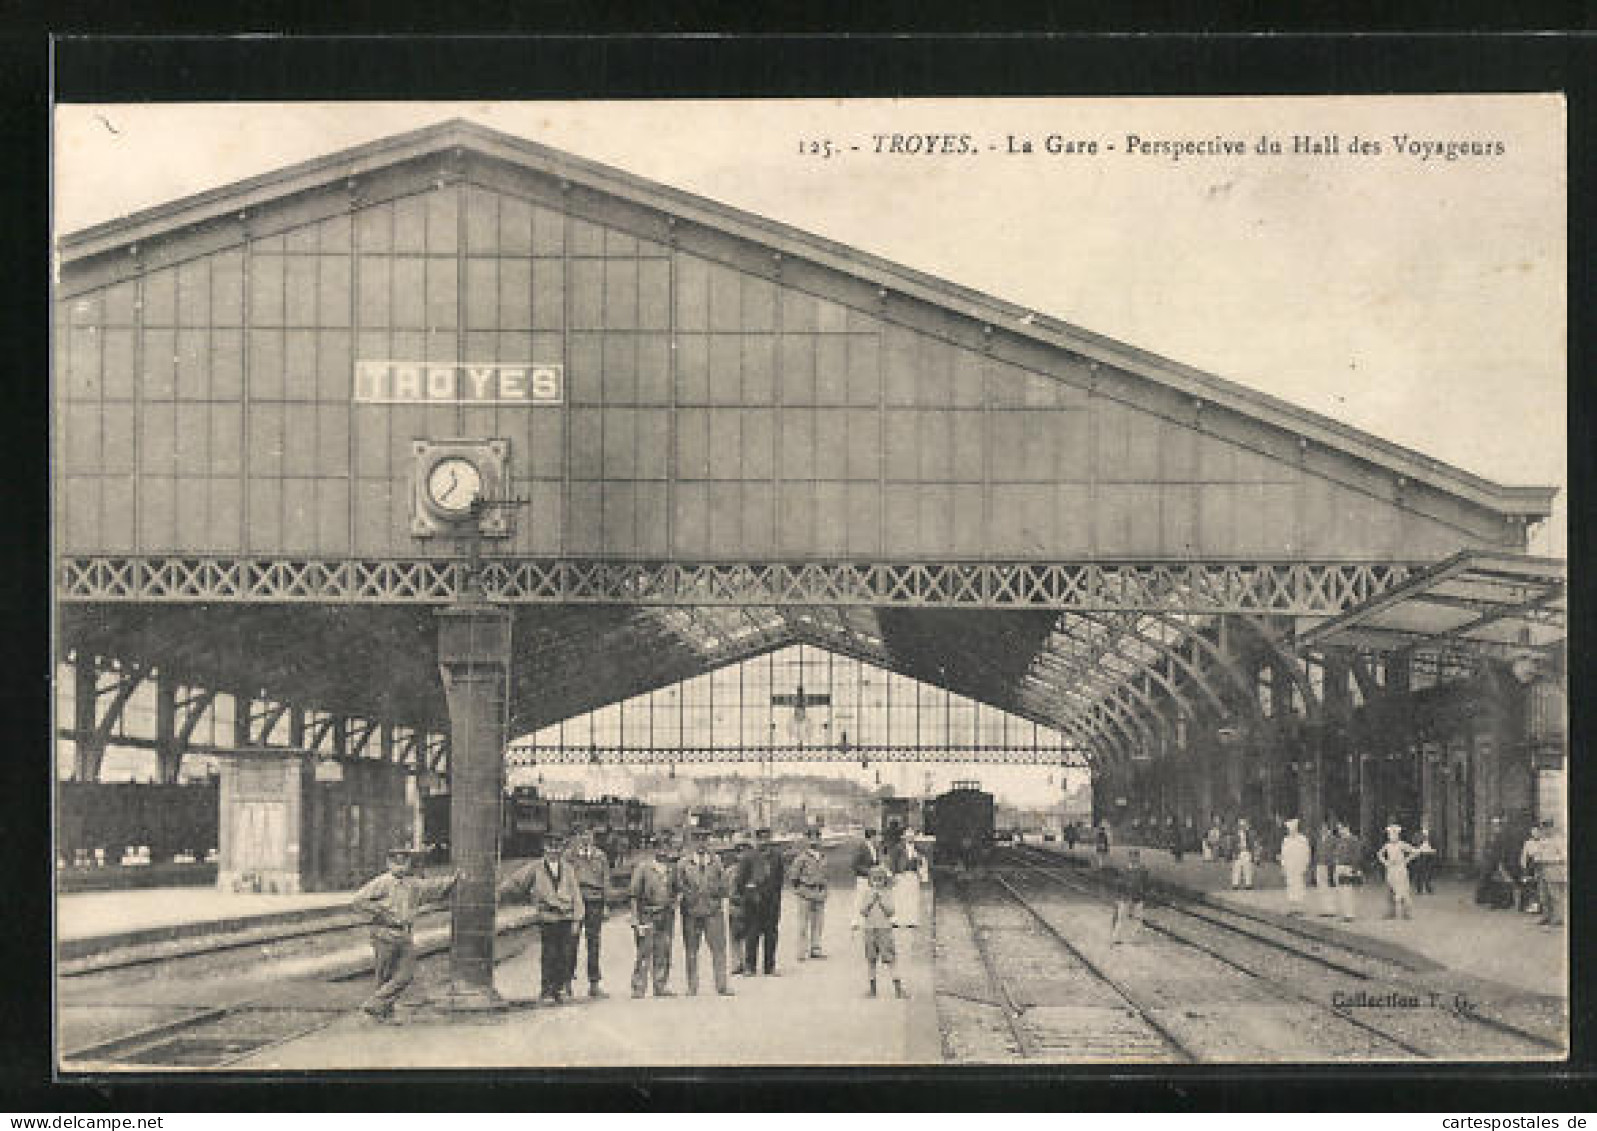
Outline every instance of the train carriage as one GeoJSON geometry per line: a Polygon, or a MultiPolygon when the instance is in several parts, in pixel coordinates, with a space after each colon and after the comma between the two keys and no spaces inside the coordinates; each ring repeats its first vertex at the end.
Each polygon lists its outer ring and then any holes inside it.
{"type": "Polygon", "coordinates": [[[927,832],[935,838],[934,861],[945,864],[956,863],[968,866],[983,862],[992,851],[995,835],[995,808],[993,795],[981,789],[978,782],[954,782],[951,790],[928,802],[923,811],[927,832]]]}

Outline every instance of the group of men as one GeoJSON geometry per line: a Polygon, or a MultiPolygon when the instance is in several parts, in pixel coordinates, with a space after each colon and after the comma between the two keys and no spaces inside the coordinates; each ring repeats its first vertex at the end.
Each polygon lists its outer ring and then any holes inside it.
{"type": "Polygon", "coordinates": [[[1475,902],[1494,909],[1516,908],[1538,914],[1540,923],[1547,926],[1563,926],[1568,886],[1567,846],[1563,835],[1551,819],[1532,826],[1522,840],[1511,834],[1500,816],[1493,816],[1481,860],[1475,902]]]}
{"type": "MultiPolygon", "coordinates": [[[[784,888],[793,888],[799,909],[798,960],[826,958],[822,943],[829,882],[818,829],[809,829],[803,847],[790,858],[764,827],[739,845],[735,862],[724,862],[702,829],[691,833],[692,848],[683,855],[670,835],[660,837],[652,854],[634,867],[628,888],[630,924],[636,948],[630,991],[634,998],[675,996],[669,986],[678,916],[688,994],[698,994],[701,951],[708,948],[717,994],[733,996],[729,975],[777,975],[777,946],[784,888]]],[[[568,847],[556,836],[547,837],[541,855],[504,877],[496,889],[500,900],[522,899],[531,904],[540,938],[540,1003],[557,1005],[575,996],[580,940],[586,938],[588,997],[603,998],[601,952],[610,864],[587,830],[568,847]]],[[[434,880],[415,877],[408,851],[390,853],[389,870],[358,891],[353,906],[371,921],[378,989],[362,1008],[378,1020],[392,1019],[395,1002],[414,978],[413,924],[422,908],[447,900],[459,874],[434,880]]],[[[884,853],[871,830],[851,861],[858,881],[853,919],[863,927],[874,995],[876,962],[895,963],[890,931],[900,922],[892,895],[892,866],[913,867],[897,837],[884,853]]],[[[895,975],[895,990],[906,996],[895,975]]]]}

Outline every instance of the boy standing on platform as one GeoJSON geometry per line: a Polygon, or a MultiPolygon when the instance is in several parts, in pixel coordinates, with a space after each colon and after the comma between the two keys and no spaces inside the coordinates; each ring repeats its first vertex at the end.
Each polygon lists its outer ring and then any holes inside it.
{"type": "Polygon", "coordinates": [[[608,856],[596,846],[592,829],[583,829],[568,855],[583,901],[583,916],[571,941],[567,993],[574,995],[574,981],[577,967],[579,934],[586,934],[586,968],[590,997],[598,999],[608,996],[601,989],[601,949],[602,931],[606,915],[606,899],[610,870],[608,856]]]}
{"type": "Polygon", "coordinates": [[[389,870],[370,881],[355,894],[352,908],[370,920],[377,989],[361,1008],[370,1016],[385,1021],[392,1017],[396,1001],[413,980],[415,971],[414,920],[423,907],[444,901],[452,891],[458,878],[458,872],[446,878],[431,880],[416,879],[412,873],[411,850],[394,848],[387,855],[389,870]]]}
{"type": "Polygon", "coordinates": [[[634,871],[630,886],[633,928],[636,946],[636,955],[631,987],[633,999],[644,997],[652,980],[655,997],[674,996],[667,986],[670,972],[671,934],[675,918],[676,884],[670,861],[671,849],[667,839],[661,838],[654,858],[640,862],[634,871]]]}
{"type": "Polygon", "coordinates": [[[896,972],[896,949],[893,932],[897,924],[892,892],[893,877],[884,865],[879,864],[871,870],[868,878],[869,888],[860,908],[861,923],[855,928],[863,931],[865,955],[869,972],[869,997],[877,997],[877,966],[879,962],[886,967],[892,979],[896,998],[905,998],[909,996],[896,972]]]}

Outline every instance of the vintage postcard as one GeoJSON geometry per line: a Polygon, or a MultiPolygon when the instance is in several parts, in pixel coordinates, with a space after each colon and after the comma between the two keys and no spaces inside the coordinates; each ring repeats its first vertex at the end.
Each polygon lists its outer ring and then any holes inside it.
{"type": "Polygon", "coordinates": [[[500,1068],[1357,1063],[1562,1060],[1568,1052],[1564,102],[1524,96],[58,105],[55,109],[52,423],[56,1066],[62,1075],[500,1068]]]}

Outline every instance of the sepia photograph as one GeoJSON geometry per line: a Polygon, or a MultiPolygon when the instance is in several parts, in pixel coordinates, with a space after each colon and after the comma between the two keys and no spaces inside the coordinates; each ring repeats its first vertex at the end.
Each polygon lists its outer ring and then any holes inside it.
{"type": "Polygon", "coordinates": [[[56,104],[53,111],[51,407],[54,1059],[59,1078],[534,1069],[1562,1063],[1569,1054],[1565,102],[1559,94],[1383,96],[56,104]]]}

